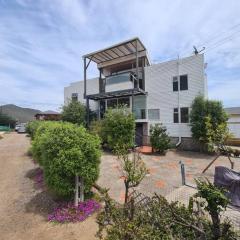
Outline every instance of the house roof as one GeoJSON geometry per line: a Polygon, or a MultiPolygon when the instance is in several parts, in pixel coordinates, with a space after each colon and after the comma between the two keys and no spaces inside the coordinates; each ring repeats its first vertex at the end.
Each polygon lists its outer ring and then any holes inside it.
{"type": "MultiPolygon", "coordinates": [[[[129,56],[134,54],[138,51],[139,53],[144,51],[146,52],[146,48],[138,37],[136,37],[131,39],[111,46],[85,55],[83,57],[91,60],[98,64],[99,64],[113,60],[124,57],[129,56]]],[[[150,62],[146,53],[146,57],[148,61],[148,65],[150,62]]]]}
{"type": "Polygon", "coordinates": [[[225,111],[228,113],[226,114],[236,115],[240,114],[240,107],[231,107],[229,108],[225,108],[225,111]]]}
{"type": "Polygon", "coordinates": [[[59,115],[60,113],[55,111],[49,110],[35,114],[38,115],[49,115],[47,114],[51,115],[54,114],[55,115],[59,115]]]}

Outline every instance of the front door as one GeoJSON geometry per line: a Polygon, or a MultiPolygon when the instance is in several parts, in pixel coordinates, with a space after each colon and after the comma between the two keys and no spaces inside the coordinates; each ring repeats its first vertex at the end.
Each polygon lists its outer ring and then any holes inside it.
{"type": "Polygon", "coordinates": [[[138,146],[142,146],[143,142],[143,124],[141,123],[136,123],[135,138],[135,144],[138,146]]]}

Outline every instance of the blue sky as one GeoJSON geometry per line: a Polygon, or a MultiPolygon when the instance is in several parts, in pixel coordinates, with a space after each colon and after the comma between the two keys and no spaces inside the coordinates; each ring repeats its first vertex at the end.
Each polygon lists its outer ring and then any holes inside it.
{"type": "MultiPolygon", "coordinates": [[[[82,65],[82,55],[121,41],[137,36],[143,41],[153,62],[158,62],[176,58],[178,54],[183,57],[192,54],[192,46],[206,47],[205,59],[208,64],[207,72],[209,98],[222,100],[225,106],[240,106],[240,20],[239,15],[240,1],[234,0],[203,0],[199,1],[189,0],[162,1],[158,0],[82,0],[0,0],[0,104],[13,103],[25,107],[30,107],[45,110],[49,109],[58,110],[63,103],[63,88],[72,82],[81,80],[83,76],[82,65]]],[[[95,73],[92,68],[89,75],[93,77],[95,73]]]]}

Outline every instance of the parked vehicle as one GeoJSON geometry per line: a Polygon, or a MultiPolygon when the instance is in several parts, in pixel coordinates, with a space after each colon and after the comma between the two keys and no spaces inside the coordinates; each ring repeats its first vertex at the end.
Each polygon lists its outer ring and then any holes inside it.
{"type": "Polygon", "coordinates": [[[20,126],[17,131],[19,133],[26,133],[26,125],[27,124],[24,123],[20,124],[20,126]]]}
{"type": "Polygon", "coordinates": [[[15,131],[19,131],[18,130],[21,126],[21,124],[17,124],[15,127],[15,131]]]}

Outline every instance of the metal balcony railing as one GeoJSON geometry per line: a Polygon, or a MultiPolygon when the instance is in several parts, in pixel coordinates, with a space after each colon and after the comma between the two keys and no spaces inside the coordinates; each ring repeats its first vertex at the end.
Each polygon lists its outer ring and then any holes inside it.
{"type": "Polygon", "coordinates": [[[160,120],[160,109],[134,109],[134,113],[136,120],[160,120]]]}

